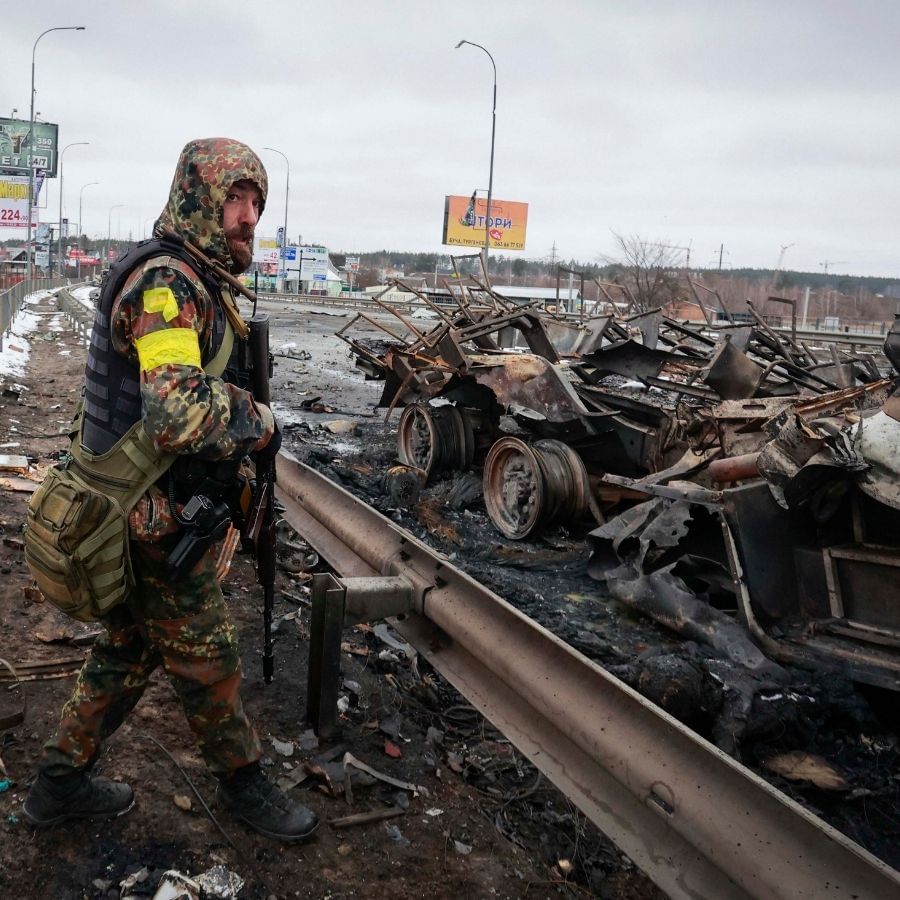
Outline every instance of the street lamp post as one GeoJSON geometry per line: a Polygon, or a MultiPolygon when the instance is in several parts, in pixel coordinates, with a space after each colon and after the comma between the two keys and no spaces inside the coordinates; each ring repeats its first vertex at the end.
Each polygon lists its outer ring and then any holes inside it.
{"type": "Polygon", "coordinates": [[[497,82],[497,72],[495,62],[490,52],[482,45],[466,40],[462,40],[455,46],[456,50],[466,44],[479,48],[487,55],[491,62],[493,70],[493,97],[491,143],[488,191],[485,224],[484,262],[485,273],[487,277],[491,215],[492,211],[492,189],[495,141],[497,82]]]}
{"type": "MultiPolygon", "coordinates": [[[[111,214],[114,209],[121,208],[126,204],[116,204],[110,207],[108,217],[108,229],[106,247],[106,258],[105,262],[109,263],[109,258],[111,242],[111,214]]],[[[101,262],[101,271],[104,265],[101,262]]]]}
{"type": "Polygon", "coordinates": [[[90,142],[75,142],[65,146],[60,153],[59,158],[59,214],[58,251],[58,265],[60,278],[65,275],[64,267],[62,226],[63,218],[63,171],[64,155],[67,149],[73,146],[88,145],[90,142]]]}
{"type": "MultiPolygon", "coordinates": [[[[99,184],[98,182],[86,183],[81,187],[79,197],[78,237],[79,247],[80,250],[80,239],[82,228],[82,211],[83,191],[88,187],[99,184]]],[[[77,276],[80,281],[80,266],[81,254],[79,253],[77,260],[77,276]]]]}
{"type": "Polygon", "coordinates": [[[33,291],[32,248],[32,208],[34,197],[34,127],[35,113],[34,109],[35,93],[35,58],[37,44],[43,36],[53,31],[68,30],[85,30],[85,26],[66,26],[47,29],[38,36],[33,45],[31,73],[30,109],[29,132],[28,178],[28,219],[26,261],[26,279],[28,292],[33,291]]]}
{"type": "MultiPolygon", "coordinates": [[[[286,164],[286,182],[285,205],[282,247],[282,266],[284,273],[283,287],[286,291],[287,273],[287,262],[286,249],[288,245],[288,231],[287,227],[288,217],[289,190],[290,172],[290,164],[288,158],[282,151],[269,147],[264,147],[263,149],[277,153],[282,156],[286,164]]],[[[299,291],[299,279],[298,281],[298,293],[299,291]]]]}

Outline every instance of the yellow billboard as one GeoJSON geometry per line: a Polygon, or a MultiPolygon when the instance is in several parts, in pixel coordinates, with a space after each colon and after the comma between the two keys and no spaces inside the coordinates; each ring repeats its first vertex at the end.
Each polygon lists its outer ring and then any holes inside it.
{"type": "MultiPolygon", "coordinates": [[[[446,195],[443,225],[443,244],[478,248],[484,246],[487,210],[487,198],[477,198],[474,194],[470,196],[446,195]]],[[[525,250],[528,203],[509,201],[492,198],[490,219],[487,223],[489,247],[508,250],[525,250]]]]}

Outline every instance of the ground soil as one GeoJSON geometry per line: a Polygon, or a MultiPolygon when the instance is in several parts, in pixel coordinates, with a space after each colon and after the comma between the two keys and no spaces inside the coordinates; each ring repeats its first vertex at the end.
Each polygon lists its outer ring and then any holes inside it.
{"type": "MultiPolygon", "coordinates": [[[[657,890],[496,732],[420,659],[415,666],[369,626],[347,631],[343,667],[345,711],[339,736],[320,746],[305,724],[308,560],[286,545],[281,555],[276,600],[276,679],[266,686],[261,677],[261,598],[249,559],[238,555],[223,587],[239,630],[245,675],[244,702],[263,739],[267,769],[274,779],[300,771],[303,759],[337,758],[346,750],[381,772],[425,788],[415,793],[380,784],[353,784],[352,806],[341,792],[340,773],[331,772],[333,782],[312,777],[290,790],[324,821],[311,843],[275,845],[232,821],[214,802],[215,782],[205,770],[170,686],[160,672],[131,717],[108,743],[97,770],[134,786],[137,806],[118,820],[35,831],[20,811],[42,744],[51,734],[97,626],[74,624],[35,593],[22,552],[21,531],[29,493],[17,478],[0,482],[0,656],[25,675],[33,663],[59,661],[63,677],[0,683],[0,718],[25,708],[25,719],[0,735],[0,896],[22,900],[121,897],[120,882],[135,874],[128,896],[152,896],[165,869],[196,875],[220,863],[245,879],[241,898],[330,897],[452,898],[581,896],[658,898],[657,890]],[[339,816],[397,806],[403,814],[387,821],[342,830],[327,823],[339,816]],[[187,779],[210,805],[225,834],[205,814],[187,779]]],[[[302,361],[288,334],[275,333],[280,369],[276,382],[291,448],[345,473],[360,469],[360,435],[347,441],[318,428],[325,415],[299,409],[315,393],[364,428],[378,429],[371,411],[378,392],[353,371],[345,352],[330,336],[337,318],[323,314],[300,315],[293,309],[283,313],[313,358],[302,361]]],[[[26,375],[0,379],[0,453],[26,453],[32,464],[25,477],[36,483],[67,444],[65,435],[80,389],[85,347],[66,327],[51,296],[30,307],[41,319],[26,375]]],[[[522,568],[532,601],[550,591],[552,570],[532,559],[522,568]]],[[[568,604],[602,614],[589,584],[586,592],[571,591],[568,604]]],[[[572,638],[590,647],[603,640],[595,630],[576,629],[572,638]]],[[[388,510],[425,534],[428,530],[407,514],[388,510]]],[[[379,430],[382,456],[389,445],[379,430]]],[[[583,552],[567,545],[574,561],[583,552]]],[[[375,463],[365,477],[377,480],[375,463]]],[[[464,509],[458,515],[484,516],[464,509]]]]}

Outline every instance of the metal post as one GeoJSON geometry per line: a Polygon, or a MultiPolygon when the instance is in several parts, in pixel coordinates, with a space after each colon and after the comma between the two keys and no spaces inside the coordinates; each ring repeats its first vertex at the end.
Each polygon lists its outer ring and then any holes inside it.
{"type": "Polygon", "coordinates": [[[492,188],[495,142],[496,114],[497,82],[497,72],[494,59],[490,52],[482,45],[466,40],[461,40],[456,46],[456,50],[465,44],[476,47],[485,52],[491,61],[493,72],[493,91],[492,122],[489,177],[485,223],[484,263],[485,276],[489,278],[488,271],[488,258],[490,234],[490,228],[492,213],[492,188]]]}
{"type": "Polygon", "coordinates": [[[30,110],[27,165],[28,173],[28,213],[26,251],[26,292],[31,293],[33,289],[33,280],[32,225],[32,208],[34,200],[34,123],[35,115],[34,111],[35,91],[35,60],[37,44],[43,36],[53,31],[66,30],[85,30],[84,26],[66,26],[50,28],[38,35],[33,45],[31,71],[30,110]]]}
{"type": "Polygon", "coordinates": [[[810,286],[805,286],[803,294],[801,324],[801,329],[805,330],[807,326],[807,320],[810,295],[810,286]]]}
{"type": "MultiPolygon", "coordinates": [[[[79,199],[78,233],[77,238],[79,249],[80,251],[80,239],[82,228],[82,212],[83,190],[88,187],[99,184],[98,182],[84,184],[80,190],[79,199]]],[[[79,253],[77,260],[77,279],[80,280],[81,254],[79,253]]]]}
{"type": "Polygon", "coordinates": [[[337,722],[337,706],[340,672],[340,642],[344,616],[344,600],[345,592],[339,581],[330,574],[317,574],[313,576],[307,691],[307,720],[320,738],[328,737],[335,731],[337,722]]]}
{"type": "Polygon", "coordinates": [[[287,260],[286,249],[288,245],[288,230],[287,226],[288,220],[289,191],[290,171],[290,164],[288,158],[282,151],[269,147],[265,147],[262,149],[277,153],[284,158],[286,165],[286,182],[285,205],[282,248],[281,249],[281,264],[280,268],[284,271],[284,276],[282,284],[283,290],[286,290],[287,277],[287,260]]]}
{"type": "Polygon", "coordinates": [[[84,145],[90,144],[88,142],[77,142],[66,145],[60,153],[59,158],[59,217],[58,254],[58,265],[60,277],[65,276],[63,251],[63,232],[62,228],[63,216],[63,171],[64,155],[66,150],[73,146],[84,145]]]}
{"type": "Polygon", "coordinates": [[[330,736],[337,729],[337,702],[340,684],[341,632],[345,625],[378,620],[422,610],[425,583],[417,585],[408,575],[348,577],[338,578],[326,573],[314,575],[312,588],[307,693],[307,720],[321,739],[330,736]]]}
{"type": "MultiPolygon", "coordinates": [[[[111,214],[114,209],[121,208],[125,204],[116,204],[110,207],[108,215],[108,227],[106,247],[106,258],[105,262],[109,262],[109,256],[111,241],[111,214]]],[[[103,269],[103,261],[101,261],[101,272],[103,269]]]]}

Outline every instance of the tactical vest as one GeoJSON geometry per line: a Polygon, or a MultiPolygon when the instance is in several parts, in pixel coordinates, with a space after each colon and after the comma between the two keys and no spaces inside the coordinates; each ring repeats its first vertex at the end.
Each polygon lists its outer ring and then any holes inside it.
{"type": "Polygon", "coordinates": [[[122,601],[134,583],[129,551],[128,514],[141,495],[182,457],[160,451],[146,433],[141,420],[138,367],[113,352],[110,339],[110,319],[113,301],[130,273],[149,258],[171,256],[183,259],[199,274],[218,307],[214,327],[212,358],[202,363],[207,374],[222,378],[235,345],[234,330],[226,319],[219,287],[176,248],[161,241],[149,241],[140,245],[112,269],[102,289],[91,343],[84,398],[73,424],[72,440],[67,457],[49,472],[31,498],[26,521],[25,558],[42,594],[62,611],[84,622],[100,618],[122,601]]]}
{"type": "MultiPolygon", "coordinates": [[[[226,321],[219,283],[178,245],[168,240],[155,238],[137,244],[112,266],[102,287],[93,326],[85,373],[82,443],[85,448],[95,454],[105,454],[141,417],[140,374],[138,364],[114,351],[111,338],[111,321],[113,304],[131,274],[148,260],[157,257],[173,257],[189,266],[198,276],[212,299],[215,312],[210,347],[201,363],[204,367],[219,351],[226,331],[226,321]]],[[[234,381],[231,367],[222,375],[225,381],[234,381]]]]}

